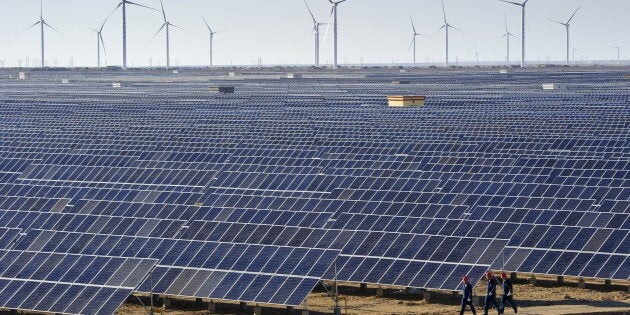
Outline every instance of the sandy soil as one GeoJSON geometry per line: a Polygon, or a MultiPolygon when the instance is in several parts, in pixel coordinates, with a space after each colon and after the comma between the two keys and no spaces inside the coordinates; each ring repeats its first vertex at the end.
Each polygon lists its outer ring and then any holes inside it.
{"type": "MultiPolygon", "coordinates": [[[[614,282],[612,287],[605,287],[602,282],[588,282],[585,289],[577,288],[577,282],[567,282],[563,285],[556,284],[555,278],[539,278],[536,286],[529,285],[526,280],[519,280],[515,285],[515,298],[519,306],[519,314],[531,315],[536,314],[630,314],[630,295],[627,284],[614,282]]],[[[366,290],[362,290],[356,284],[341,284],[340,289],[342,314],[389,314],[394,315],[459,314],[459,296],[447,293],[432,293],[430,303],[424,300],[421,294],[408,294],[397,288],[384,288],[384,297],[376,297],[376,288],[370,287],[366,290]]],[[[204,306],[195,306],[193,301],[178,300],[173,303],[172,309],[164,310],[163,314],[184,315],[221,314],[253,314],[253,306],[249,305],[245,310],[240,310],[239,304],[219,304],[217,312],[211,313],[206,311],[204,306]]],[[[335,302],[323,288],[318,288],[308,299],[306,305],[313,315],[331,314],[335,302]]],[[[124,315],[146,314],[145,310],[137,304],[127,303],[119,310],[119,314],[124,315]]],[[[262,314],[287,314],[286,309],[277,307],[263,307],[262,314]]],[[[476,295],[483,296],[485,284],[481,283],[475,287],[476,295]]],[[[293,314],[299,314],[304,307],[297,307],[293,314]]],[[[483,314],[483,307],[477,307],[478,314],[483,314]]],[[[508,309],[505,314],[513,314],[512,310],[508,309]]],[[[496,314],[496,310],[491,310],[488,314],[496,314]]]]}

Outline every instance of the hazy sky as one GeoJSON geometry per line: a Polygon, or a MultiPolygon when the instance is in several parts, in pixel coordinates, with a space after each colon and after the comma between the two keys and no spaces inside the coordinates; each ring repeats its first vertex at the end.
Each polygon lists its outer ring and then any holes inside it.
{"type": "MultiPolygon", "coordinates": [[[[204,15],[214,29],[223,31],[215,37],[215,65],[253,64],[259,56],[265,64],[309,64],[313,62],[313,46],[312,23],[302,0],[164,0],[167,15],[172,22],[186,30],[171,29],[171,62],[180,65],[199,65],[208,63],[208,36],[202,21],[204,15]]],[[[432,35],[430,39],[418,37],[417,61],[444,62],[444,33],[435,33],[442,23],[441,0],[349,0],[339,6],[339,62],[358,63],[362,56],[366,63],[411,62],[412,54],[409,48],[412,33],[408,14],[413,15],[418,32],[432,35]]],[[[630,0],[531,0],[528,4],[528,61],[563,60],[565,55],[565,32],[562,26],[549,22],[547,18],[566,20],[578,6],[582,7],[572,22],[572,47],[578,60],[614,60],[617,54],[613,46],[622,46],[622,58],[630,60],[630,33],[628,26],[630,0]]],[[[445,0],[448,22],[466,33],[450,32],[451,61],[473,61],[475,44],[482,61],[505,59],[506,43],[501,37],[504,32],[504,13],[511,32],[520,35],[520,7],[502,3],[497,0],[445,0]]],[[[67,66],[72,56],[75,66],[93,66],[96,62],[96,36],[91,29],[97,27],[117,4],[119,0],[44,0],[44,19],[64,35],[59,35],[51,31],[46,31],[47,63],[52,67],[56,59],[59,66],[67,66]]],[[[0,59],[7,66],[17,65],[17,59],[39,59],[39,28],[34,28],[20,35],[15,35],[37,21],[39,16],[39,0],[2,0],[3,7],[0,11],[0,59]]],[[[150,40],[162,23],[160,13],[136,7],[128,7],[128,57],[135,66],[148,65],[151,58],[154,66],[165,62],[165,37],[163,33],[150,40]]],[[[121,15],[119,10],[109,21],[104,30],[108,65],[120,65],[122,58],[121,15]]],[[[328,22],[330,15],[330,6],[327,0],[307,0],[319,21],[328,22]]],[[[332,57],[332,27],[321,47],[321,63],[331,62],[332,57]]],[[[520,57],[520,40],[513,38],[511,58],[516,62],[520,57]]],[[[133,0],[139,3],[159,8],[159,0],[133,0]]],[[[322,41],[326,32],[325,25],[322,29],[322,41]]]]}

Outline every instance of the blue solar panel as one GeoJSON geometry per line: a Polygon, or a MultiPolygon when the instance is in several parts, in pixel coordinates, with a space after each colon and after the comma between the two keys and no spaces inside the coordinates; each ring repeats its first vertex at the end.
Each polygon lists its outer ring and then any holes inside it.
{"type": "Polygon", "coordinates": [[[112,314],[126,299],[149,273],[156,264],[157,260],[78,255],[68,254],[1,250],[0,255],[0,284],[3,289],[0,293],[0,307],[5,308],[60,313],[112,314]],[[133,271],[134,275],[129,275],[129,271],[133,271]]]}
{"type": "MultiPolygon", "coordinates": [[[[30,251],[33,246],[45,248],[54,243],[56,253],[93,254],[108,256],[135,257],[151,257],[159,260],[158,268],[151,274],[151,279],[147,278],[137,290],[145,292],[163,293],[171,295],[186,295],[219,299],[223,298],[224,291],[214,288],[210,291],[201,279],[193,285],[190,280],[197,277],[196,272],[206,277],[207,281],[215,281],[211,274],[230,275],[224,280],[224,286],[233,285],[236,277],[242,281],[239,289],[240,293],[256,290],[261,284],[252,276],[260,273],[282,276],[287,281],[297,282],[298,287],[286,288],[292,291],[286,296],[287,300],[302,302],[332,264],[340,250],[251,244],[243,244],[220,242],[210,242],[141,237],[104,235],[89,235],[84,233],[37,230],[30,230],[16,246],[17,250],[30,251]],[[63,246],[83,237],[85,243],[82,247],[63,246]],[[124,251],[116,251],[116,246],[126,243],[124,251]],[[144,252],[144,248],[149,248],[151,252],[144,252]],[[293,294],[303,294],[298,297],[293,294]]],[[[104,279],[115,271],[103,262],[104,267],[98,268],[99,274],[93,276],[95,280],[104,279]]],[[[251,302],[281,304],[274,300],[258,300],[251,296],[251,302]]],[[[90,269],[89,264],[100,264],[95,260],[82,263],[82,267],[90,269]]],[[[86,273],[83,278],[92,276],[86,273]]]]}

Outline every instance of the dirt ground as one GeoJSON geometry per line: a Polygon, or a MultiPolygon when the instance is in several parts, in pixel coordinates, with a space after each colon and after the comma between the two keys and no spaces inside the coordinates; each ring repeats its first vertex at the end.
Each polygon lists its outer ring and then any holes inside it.
{"type": "MultiPolygon", "coordinates": [[[[519,279],[514,283],[515,299],[519,305],[518,314],[530,315],[537,314],[553,315],[564,314],[630,314],[630,294],[628,290],[628,283],[616,282],[611,286],[605,286],[602,281],[587,281],[584,289],[578,288],[577,281],[565,281],[564,285],[558,284],[555,278],[539,278],[535,286],[528,284],[527,279],[519,279]]],[[[357,284],[340,284],[340,305],[343,314],[354,315],[365,314],[412,315],[436,314],[459,314],[460,296],[449,293],[431,292],[430,302],[423,300],[423,294],[414,292],[407,293],[400,289],[391,287],[384,288],[384,297],[376,297],[376,288],[372,286],[362,290],[357,284]]],[[[173,300],[171,309],[161,310],[164,314],[181,315],[234,314],[254,314],[253,305],[249,305],[243,310],[235,303],[219,303],[215,312],[208,312],[206,305],[197,305],[191,300],[173,300]]],[[[334,306],[334,301],[321,285],[307,299],[306,306],[312,315],[331,314],[334,306]]],[[[127,303],[120,308],[118,314],[123,315],[148,314],[143,307],[135,303],[127,303]]],[[[288,314],[286,308],[263,306],[261,314],[288,314]]],[[[475,294],[481,298],[485,294],[485,284],[480,282],[475,288],[475,294]]],[[[296,308],[292,314],[301,314],[302,306],[296,308]]],[[[483,307],[477,307],[478,314],[483,314],[483,307]]],[[[512,309],[507,308],[505,314],[513,314],[512,309]]],[[[488,314],[497,314],[496,310],[491,310],[488,314]]],[[[468,309],[467,314],[472,314],[468,309]]]]}

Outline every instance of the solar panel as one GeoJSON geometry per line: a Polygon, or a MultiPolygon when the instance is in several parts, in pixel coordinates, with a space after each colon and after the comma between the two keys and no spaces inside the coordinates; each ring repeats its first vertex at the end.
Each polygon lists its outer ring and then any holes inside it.
{"type": "Polygon", "coordinates": [[[230,297],[237,293],[247,295],[251,302],[290,305],[300,305],[330,267],[339,253],[340,250],[221,242],[210,242],[141,237],[104,235],[70,232],[38,230],[30,230],[16,246],[17,250],[31,251],[35,248],[40,248],[58,253],[70,253],[86,255],[98,255],[122,257],[148,257],[160,260],[158,266],[137,290],[144,292],[148,292],[232,300],[224,295],[227,291],[208,286],[217,285],[217,282],[207,283],[201,280],[214,281],[226,281],[220,288],[233,285],[236,279],[242,279],[238,289],[230,297]],[[272,288],[284,292],[276,297],[272,296],[257,300],[257,296],[252,296],[261,286],[267,291],[267,284],[276,285],[281,278],[295,286],[280,286],[272,288]],[[280,278],[270,278],[266,282],[251,276],[259,274],[276,276],[280,278]],[[202,276],[208,276],[195,283],[189,283],[193,274],[198,272],[202,276]],[[285,300],[278,300],[281,295],[285,300]]]}
{"type": "Polygon", "coordinates": [[[150,219],[126,217],[122,216],[116,217],[95,215],[47,212],[35,212],[10,210],[0,210],[0,226],[5,226],[18,227],[24,230],[28,230],[32,228],[93,233],[123,235],[131,235],[161,237],[174,237],[179,232],[186,222],[182,220],[150,219]]]}
{"type": "Polygon", "coordinates": [[[471,271],[480,274],[489,268],[495,258],[494,250],[500,250],[507,244],[507,240],[496,240],[479,238],[451,237],[440,237],[424,234],[341,230],[330,229],[326,230],[294,227],[220,222],[194,221],[182,237],[201,240],[228,241],[238,240],[250,243],[286,246],[292,244],[299,246],[339,249],[342,253],[336,261],[339,272],[336,276],[331,268],[323,278],[354,282],[411,286],[428,288],[454,290],[459,282],[452,283],[457,276],[450,277],[451,282],[445,279],[454,271],[465,274],[471,271]],[[441,267],[442,281],[423,278],[433,276],[434,269],[423,269],[424,265],[441,267]],[[479,248],[483,248],[482,252],[477,252],[479,248]]]}
{"type": "Polygon", "coordinates": [[[151,259],[138,259],[52,253],[6,250],[0,250],[0,285],[3,289],[0,293],[0,307],[4,308],[46,312],[78,314],[112,314],[136,288],[155,266],[157,260],[151,259]]]}

